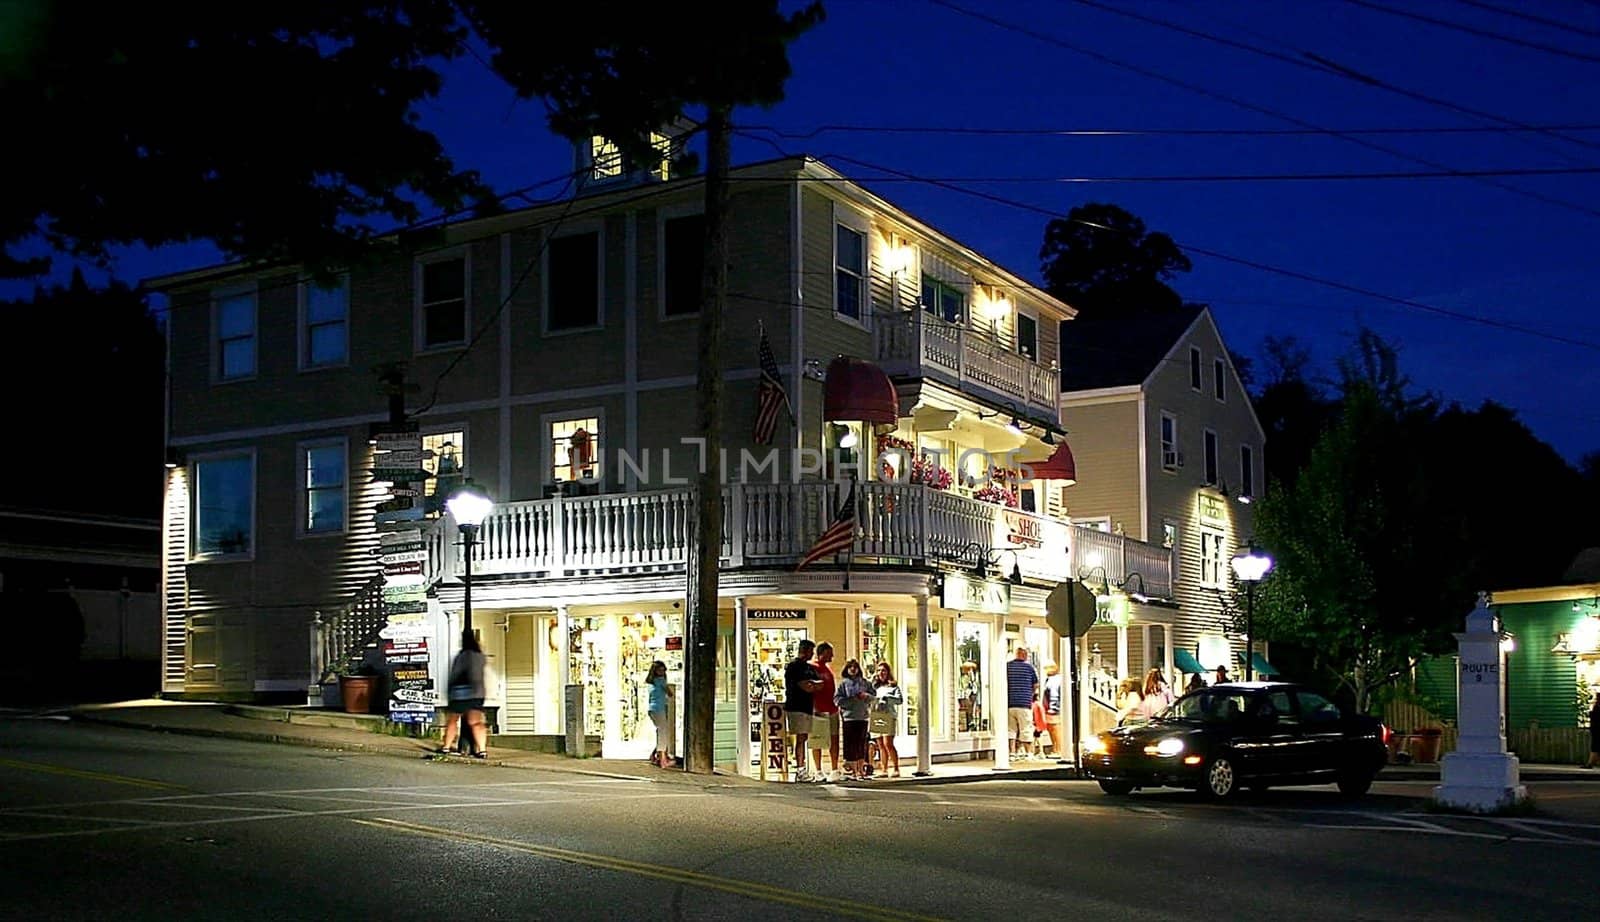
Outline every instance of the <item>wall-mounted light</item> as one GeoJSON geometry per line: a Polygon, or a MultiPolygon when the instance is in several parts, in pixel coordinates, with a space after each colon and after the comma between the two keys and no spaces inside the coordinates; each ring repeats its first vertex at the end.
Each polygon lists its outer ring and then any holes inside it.
{"type": "Polygon", "coordinates": [[[1018,417],[1012,415],[1005,429],[1014,435],[1020,435],[1022,432],[1022,425],[1018,417]]]}
{"type": "Polygon", "coordinates": [[[1011,303],[1005,296],[996,294],[987,304],[986,313],[991,321],[998,321],[1010,315],[1011,303]]]}
{"type": "Polygon", "coordinates": [[[914,258],[914,253],[912,247],[904,243],[896,243],[890,247],[887,258],[888,267],[891,274],[899,275],[909,272],[914,258]]]}
{"type": "Polygon", "coordinates": [[[1500,648],[1502,652],[1509,653],[1513,652],[1516,648],[1515,637],[1507,632],[1500,640],[1500,648]]]}
{"type": "Polygon", "coordinates": [[[177,448],[170,446],[166,448],[164,463],[165,468],[169,470],[178,468],[182,462],[181,454],[177,448]]]}
{"type": "Polygon", "coordinates": [[[838,440],[839,447],[847,449],[854,448],[858,443],[858,438],[854,430],[847,428],[838,440]]]}

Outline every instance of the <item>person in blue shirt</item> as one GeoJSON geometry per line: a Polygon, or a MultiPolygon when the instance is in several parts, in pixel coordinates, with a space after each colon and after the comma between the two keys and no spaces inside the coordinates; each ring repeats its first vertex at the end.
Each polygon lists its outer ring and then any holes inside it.
{"type": "Polygon", "coordinates": [[[651,761],[663,768],[675,767],[671,751],[671,728],[668,723],[668,707],[667,668],[663,661],[658,660],[652,663],[646,680],[649,690],[648,713],[656,731],[655,751],[651,754],[651,761]]]}
{"type": "Polygon", "coordinates": [[[1033,736],[1033,723],[1032,706],[1038,692],[1039,684],[1037,671],[1029,661],[1027,648],[1019,645],[1016,649],[1016,658],[1006,664],[1007,688],[1008,742],[1012,758],[1023,758],[1030,748],[1033,736]]]}

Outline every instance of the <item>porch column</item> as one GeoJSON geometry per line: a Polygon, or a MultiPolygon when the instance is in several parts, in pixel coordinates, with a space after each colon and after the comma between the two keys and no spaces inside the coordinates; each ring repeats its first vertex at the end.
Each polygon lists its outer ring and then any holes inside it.
{"type": "Polygon", "coordinates": [[[734,638],[735,672],[736,739],[736,770],[738,774],[750,774],[750,769],[749,650],[747,598],[737,596],[734,600],[735,611],[734,638]]]}
{"type": "Polygon", "coordinates": [[[1128,630],[1127,626],[1117,627],[1117,676],[1119,680],[1128,678],[1129,645],[1128,630]]]}
{"type": "Polygon", "coordinates": [[[1008,683],[1007,679],[1008,661],[1005,638],[1006,616],[997,614],[994,618],[994,633],[988,658],[991,673],[989,682],[990,692],[987,704],[988,712],[991,716],[991,739],[994,751],[994,770],[1006,770],[1010,769],[1010,748],[1008,683]]]}
{"type": "Polygon", "coordinates": [[[931,775],[931,713],[932,705],[931,672],[929,658],[929,598],[925,595],[916,595],[917,625],[916,647],[917,655],[917,674],[916,679],[919,705],[917,711],[917,765],[916,776],[925,777],[931,775]]]}

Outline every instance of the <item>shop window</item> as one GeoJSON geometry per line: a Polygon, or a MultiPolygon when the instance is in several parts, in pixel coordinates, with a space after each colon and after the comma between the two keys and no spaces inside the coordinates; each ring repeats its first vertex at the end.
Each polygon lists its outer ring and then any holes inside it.
{"type": "Polygon", "coordinates": [[[551,467],[551,483],[569,483],[577,481],[594,484],[601,477],[601,433],[598,418],[591,416],[550,422],[549,430],[551,467]]]}
{"type": "Polygon", "coordinates": [[[194,464],[193,556],[200,557],[248,555],[252,550],[254,495],[253,491],[254,457],[249,452],[203,458],[194,464]]]}
{"type": "Polygon", "coordinates": [[[348,336],[347,332],[350,288],[348,275],[343,275],[330,287],[323,287],[313,282],[301,284],[301,367],[306,369],[344,365],[348,358],[348,336]]]}
{"type": "Polygon", "coordinates": [[[595,231],[557,237],[549,241],[546,265],[546,298],[545,329],[552,332],[582,329],[600,326],[600,233],[595,231]]]}
{"type": "MultiPolygon", "coordinates": [[[[874,675],[878,663],[885,662],[889,664],[892,672],[897,661],[897,634],[894,623],[895,619],[881,614],[862,612],[859,617],[861,633],[861,664],[869,679],[874,675]]],[[[903,685],[903,679],[896,673],[896,680],[903,685]]]]}
{"type": "MultiPolygon", "coordinates": [[[[943,666],[949,655],[946,645],[950,636],[949,621],[935,620],[929,623],[928,647],[930,684],[932,699],[929,709],[929,720],[933,740],[948,739],[945,702],[951,692],[946,682],[943,666]]],[[[919,710],[923,703],[920,698],[917,679],[917,625],[914,619],[907,619],[904,632],[905,644],[905,669],[896,676],[906,697],[906,732],[912,736],[918,733],[919,710]]]]}
{"type": "Polygon", "coordinates": [[[346,522],[346,443],[341,440],[302,446],[303,519],[301,525],[304,533],[310,534],[343,532],[346,522]]]}
{"type": "Polygon", "coordinates": [[[972,733],[988,732],[991,728],[988,710],[989,694],[988,668],[986,664],[990,625],[958,620],[956,624],[956,658],[959,664],[956,684],[957,732],[972,733]]]}
{"type": "Polygon", "coordinates": [[[445,430],[422,434],[422,441],[424,452],[423,469],[434,476],[425,480],[424,493],[426,498],[425,509],[430,515],[442,513],[444,502],[455,488],[463,483],[466,467],[464,430],[445,430]]]}

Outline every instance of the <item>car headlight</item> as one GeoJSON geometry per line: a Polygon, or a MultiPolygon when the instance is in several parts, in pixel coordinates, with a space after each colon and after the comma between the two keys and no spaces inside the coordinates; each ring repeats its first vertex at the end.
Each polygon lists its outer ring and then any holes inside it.
{"type": "Polygon", "coordinates": [[[1185,746],[1182,739],[1175,737],[1168,737],[1144,748],[1145,755],[1168,757],[1175,756],[1184,751],[1185,746]]]}
{"type": "Polygon", "coordinates": [[[1089,755],[1095,755],[1104,754],[1109,751],[1109,744],[1107,740],[1103,738],[1096,737],[1085,740],[1083,744],[1085,753],[1089,755]]]}

